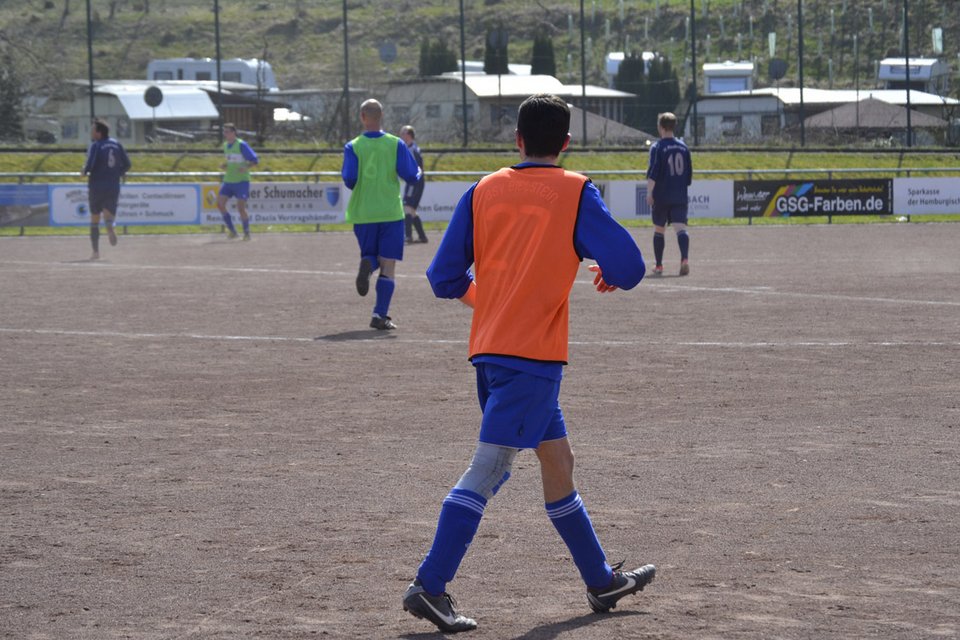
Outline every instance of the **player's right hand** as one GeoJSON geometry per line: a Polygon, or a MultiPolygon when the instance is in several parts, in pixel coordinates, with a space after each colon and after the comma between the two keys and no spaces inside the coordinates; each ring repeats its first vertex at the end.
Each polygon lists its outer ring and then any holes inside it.
{"type": "Polygon", "coordinates": [[[599,265],[592,265],[587,268],[596,274],[594,281],[597,291],[601,293],[610,292],[617,290],[617,287],[606,283],[603,279],[601,269],[599,265]]]}

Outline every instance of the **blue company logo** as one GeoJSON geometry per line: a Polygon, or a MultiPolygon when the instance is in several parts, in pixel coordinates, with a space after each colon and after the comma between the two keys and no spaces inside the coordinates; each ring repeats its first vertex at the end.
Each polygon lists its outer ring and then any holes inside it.
{"type": "Polygon", "coordinates": [[[651,216],[651,211],[646,201],[647,191],[646,185],[636,187],[636,215],[641,217],[646,216],[651,216]]]}
{"type": "Polygon", "coordinates": [[[88,207],[86,203],[81,203],[76,206],[75,213],[76,216],[82,218],[86,217],[88,212],[88,207]]]}
{"type": "Polygon", "coordinates": [[[331,206],[336,206],[339,201],[340,194],[340,190],[339,186],[331,186],[324,189],[327,202],[331,206]]]}

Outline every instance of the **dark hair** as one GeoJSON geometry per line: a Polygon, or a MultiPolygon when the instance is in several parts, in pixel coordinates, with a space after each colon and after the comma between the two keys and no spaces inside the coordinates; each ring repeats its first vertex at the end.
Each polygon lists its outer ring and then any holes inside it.
{"type": "Polygon", "coordinates": [[[109,137],[109,126],[103,121],[98,119],[94,121],[94,129],[104,138],[109,137]]]}
{"type": "Polygon", "coordinates": [[[523,101],[519,108],[517,124],[517,129],[524,143],[526,156],[542,157],[559,155],[569,132],[570,111],[566,102],[557,96],[550,94],[536,94],[523,101]]]}

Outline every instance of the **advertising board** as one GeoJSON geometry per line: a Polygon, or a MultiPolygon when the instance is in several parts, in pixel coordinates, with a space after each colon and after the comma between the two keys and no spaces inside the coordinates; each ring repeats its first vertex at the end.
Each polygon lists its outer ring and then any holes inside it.
{"type": "MultiPolygon", "coordinates": [[[[117,225],[190,225],[199,223],[199,210],[200,188],[195,184],[156,184],[128,183],[121,186],[116,221],[117,225]]],[[[90,221],[87,184],[58,184],[49,186],[48,198],[49,206],[49,225],[54,226],[69,226],[88,225],[90,221]]]]}
{"type": "Polygon", "coordinates": [[[877,215],[893,213],[893,184],[891,179],[847,179],[839,180],[783,181],[734,181],[734,217],[836,216],[841,215],[877,215]]]}

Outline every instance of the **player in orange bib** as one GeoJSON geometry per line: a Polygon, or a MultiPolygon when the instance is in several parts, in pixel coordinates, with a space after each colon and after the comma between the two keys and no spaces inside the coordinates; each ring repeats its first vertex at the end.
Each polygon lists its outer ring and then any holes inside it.
{"type": "Polygon", "coordinates": [[[472,541],[488,502],[508,478],[516,455],[523,449],[534,449],[540,462],[546,513],[567,546],[586,585],[588,603],[595,612],[609,611],[623,597],[641,590],[654,579],[655,567],[649,564],[630,572],[609,565],[573,479],[573,455],[558,399],[563,365],[567,362],[569,295],[583,258],[596,259],[594,284],[599,292],[634,288],[646,272],[642,255],[630,234],[612,218],[596,187],[585,176],[557,167],[558,155],[568,146],[570,111],[563,99],[541,93],[525,100],[519,109],[516,141],[522,162],[484,177],[463,195],[426,275],[437,297],[458,299],[474,309],[469,348],[476,374],[482,417],[478,442],[471,464],[443,502],[433,544],[403,598],[403,608],[448,633],[476,629],[476,621],[457,612],[446,589],[472,541]]]}

